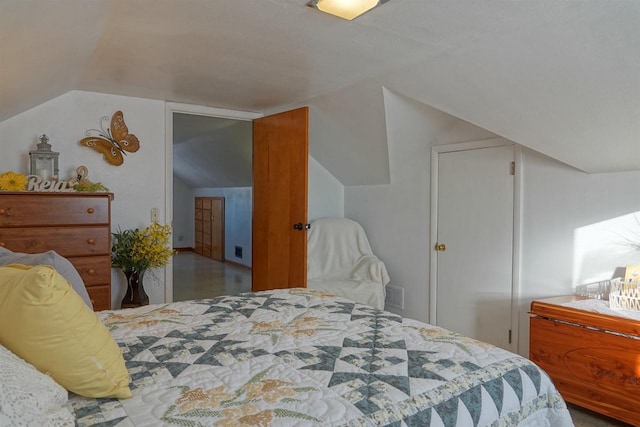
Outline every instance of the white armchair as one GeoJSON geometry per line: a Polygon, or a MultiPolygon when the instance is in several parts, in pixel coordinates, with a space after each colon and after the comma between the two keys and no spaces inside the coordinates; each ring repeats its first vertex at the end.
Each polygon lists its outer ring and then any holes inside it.
{"type": "Polygon", "coordinates": [[[373,254],[365,233],[361,225],[355,221],[345,218],[322,218],[313,222],[308,233],[308,254],[307,287],[341,296],[357,302],[373,306],[380,309],[384,309],[385,293],[385,287],[390,280],[384,263],[373,254]]]}

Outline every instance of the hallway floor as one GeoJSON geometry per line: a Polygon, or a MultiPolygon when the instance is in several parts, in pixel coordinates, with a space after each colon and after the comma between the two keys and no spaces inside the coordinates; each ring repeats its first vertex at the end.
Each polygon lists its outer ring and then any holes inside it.
{"type": "Polygon", "coordinates": [[[173,257],[173,283],[174,301],[181,301],[206,298],[211,298],[223,295],[237,294],[251,291],[251,270],[226,263],[219,262],[192,252],[180,252],[173,257]]]}

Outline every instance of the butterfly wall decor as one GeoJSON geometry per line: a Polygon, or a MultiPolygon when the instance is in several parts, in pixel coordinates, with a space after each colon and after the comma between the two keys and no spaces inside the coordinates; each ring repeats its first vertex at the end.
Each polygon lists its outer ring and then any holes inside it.
{"type": "MultiPolygon", "coordinates": [[[[103,158],[111,165],[120,166],[124,161],[124,156],[128,153],[137,152],[140,147],[140,143],[138,139],[134,134],[130,134],[124,120],[122,111],[117,111],[111,119],[110,126],[106,131],[101,123],[101,130],[95,129],[91,129],[86,131],[87,136],[80,141],[80,144],[103,154],[103,158]]],[[[102,122],[107,123],[109,120],[108,116],[103,116],[102,122]]]]}

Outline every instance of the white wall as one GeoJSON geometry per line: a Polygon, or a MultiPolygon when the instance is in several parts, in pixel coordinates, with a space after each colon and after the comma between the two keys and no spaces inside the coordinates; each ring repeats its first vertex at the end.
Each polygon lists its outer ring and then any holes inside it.
{"type": "Polygon", "coordinates": [[[195,225],[194,221],[195,215],[195,206],[193,193],[193,189],[187,185],[174,174],[173,179],[173,247],[178,248],[195,248],[195,225]]]}
{"type": "Polygon", "coordinates": [[[383,261],[388,269],[392,285],[404,288],[405,310],[389,309],[404,316],[427,322],[429,317],[429,249],[430,163],[430,149],[432,145],[484,139],[496,136],[491,133],[425,105],[385,89],[384,96],[391,179],[391,184],[372,186],[345,186],[345,216],[361,223],[369,238],[373,250],[383,261]]]}
{"type": "MultiPolygon", "coordinates": [[[[60,174],[62,179],[70,178],[73,170],[80,165],[88,166],[90,180],[104,184],[114,193],[111,216],[112,230],[145,227],[150,223],[150,212],[152,208],[160,208],[160,223],[165,221],[165,101],[160,101],[80,91],[71,91],[0,123],[0,139],[4,153],[0,157],[0,173],[9,170],[28,174],[28,152],[35,149],[38,136],[44,133],[48,135],[54,151],[60,151],[60,174]],[[87,130],[100,127],[103,115],[110,117],[118,110],[123,111],[125,120],[130,132],[139,138],[142,146],[138,152],[127,155],[124,164],[118,167],[107,164],[99,153],[78,144],[87,130]]],[[[342,185],[318,163],[310,159],[309,182],[310,218],[317,218],[321,216],[342,216],[344,211],[342,185]]],[[[151,303],[160,303],[165,301],[165,271],[151,271],[145,275],[145,289],[149,295],[151,303]]],[[[112,308],[118,308],[126,290],[125,276],[118,270],[112,269],[112,308]]],[[[185,227],[181,218],[173,232],[175,239],[183,235],[183,241],[192,242],[193,238],[189,227],[185,227]]],[[[243,246],[243,259],[249,266],[251,262],[250,238],[245,234],[238,242],[243,246]]],[[[187,190],[179,183],[173,182],[179,191],[178,198],[183,197],[187,190]]],[[[184,218],[193,217],[193,213],[185,212],[184,218]]],[[[175,246],[189,246],[178,241],[175,246]]],[[[235,244],[233,240],[228,240],[228,244],[235,244]]],[[[239,210],[246,210],[246,204],[239,210]]]]}
{"type": "MultiPolygon", "coordinates": [[[[72,91],[0,123],[0,139],[3,153],[0,157],[0,171],[12,170],[28,174],[28,152],[34,149],[38,135],[45,133],[49,136],[53,151],[60,151],[60,179],[68,179],[75,168],[80,165],[88,166],[90,180],[107,186],[115,196],[111,210],[112,230],[145,227],[150,223],[150,210],[155,207],[159,208],[161,215],[160,222],[164,222],[165,190],[164,170],[165,166],[164,130],[165,110],[163,101],[150,100],[78,91],[72,91]],[[123,165],[118,167],[110,165],[103,160],[102,155],[78,144],[88,129],[100,128],[102,116],[111,117],[118,110],[122,110],[130,133],[135,134],[141,142],[139,152],[127,154],[123,165]]],[[[164,270],[148,272],[145,276],[145,288],[152,303],[164,302],[164,270]]],[[[118,308],[126,290],[124,275],[117,269],[112,271],[112,307],[118,308]]]]}
{"type": "MultiPolygon", "coordinates": [[[[385,89],[384,98],[390,167],[391,183],[386,185],[344,187],[313,158],[309,164],[309,219],[325,216],[345,216],[357,220],[364,226],[374,250],[387,265],[393,285],[405,288],[405,308],[400,314],[424,321],[428,320],[430,147],[434,145],[491,138],[495,135],[435,109],[385,89]]],[[[60,151],[61,178],[67,178],[79,164],[89,167],[89,179],[104,183],[115,195],[112,210],[112,229],[143,227],[150,223],[150,208],[158,207],[164,222],[165,190],[165,113],[164,102],[158,101],[77,91],[73,91],[0,123],[0,139],[4,153],[0,157],[0,171],[28,172],[28,151],[34,149],[38,135],[46,132],[55,151],[60,151]],[[98,153],[78,144],[87,129],[99,127],[102,115],[111,117],[116,110],[122,110],[130,132],[136,134],[141,142],[140,150],[127,156],[123,166],[115,167],[107,164],[98,153]]],[[[629,233],[629,220],[620,225],[609,225],[602,231],[602,222],[640,211],[639,172],[588,175],[532,151],[525,150],[523,165],[523,203],[519,353],[528,353],[528,310],[531,299],[571,293],[574,284],[605,275],[616,266],[631,262],[640,263],[637,254],[621,253],[615,235],[629,233]]],[[[145,286],[152,303],[164,301],[164,277],[161,271],[145,275],[145,286]]],[[[125,291],[124,277],[118,270],[112,270],[112,306],[118,308],[125,291]]]]}
{"type": "Polygon", "coordinates": [[[522,247],[519,353],[527,356],[529,337],[529,317],[527,313],[533,299],[574,293],[574,285],[612,277],[616,267],[640,263],[640,253],[631,251],[623,245],[625,236],[640,235],[640,224],[628,221],[630,213],[640,218],[640,172],[587,174],[530,150],[525,150],[523,162],[523,214],[521,243],[522,247]]]}
{"type": "Polygon", "coordinates": [[[344,186],[326,169],[310,155],[309,157],[308,180],[308,219],[310,222],[316,219],[327,217],[344,217],[344,186]]]}
{"type": "MultiPolygon", "coordinates": [[[[252,266],[252,187],[238,187],[236,188],[201,188],[193,189],[190,204],[194,205],[194,197],[225,197],[225,259],[250,267],[252,266]],[[239,246],[243,248],[243,257],[239,258],[235,256],[235,246],[239,246]]],[[[177,210],[174,205],[174,212],[177,210]]]]}
{"type": "MultiPolygon", "coordinates": [[[[521,258],[519,329],[519,354],[528,355],[529,321],[527,312],[533,299],[574,293],[574,284],[611,275],[617,266],[640,261],[640,253],[631,253],[619,244],[621,237],[633,232],[633,224],[628,215],[635,213],[640,218],[640,172],[597,174],[589,175],[525,148],[523,159],[521,258]],[[624,221],[610,222],[601,222],[623,217],[624,221]]],[[[428,322],[429,292],[429,254],[430,146],[491,138],[495,135],[418,102],[386,90],[385,97],[391,177],[391,184],[375,186],[345,186],[345,216],[359,221],[366,230],[374,250],[387,265],[392,285],[403,287],[405,291],[405,310],[391,309],[404,316],[428,322]]]]}

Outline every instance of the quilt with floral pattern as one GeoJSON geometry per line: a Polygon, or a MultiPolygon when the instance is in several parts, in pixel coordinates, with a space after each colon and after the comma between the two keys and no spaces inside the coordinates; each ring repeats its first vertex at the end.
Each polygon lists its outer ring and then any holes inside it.
{"type": "Polygon", "coordinates": [[[131,378],[132,399],[90,399],[71,395],[67,406],[74,413],[79,426],[392,426],[573,426],[565,404],[546,374],[526,359],[509,352],[437,327],[309,289],[287,289],[220,297],[213,299],[174,303],[98,313],[120,346],[131,378]]]}

